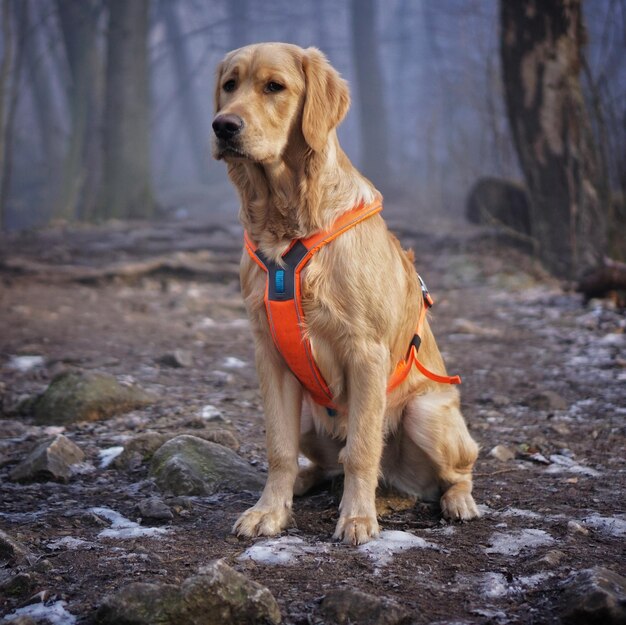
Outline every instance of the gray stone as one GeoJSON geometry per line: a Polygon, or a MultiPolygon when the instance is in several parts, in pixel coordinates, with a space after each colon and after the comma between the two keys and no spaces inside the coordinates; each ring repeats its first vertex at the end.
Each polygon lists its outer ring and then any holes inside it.
{"type": "Polygon", "coordinates": [[[348,625],[354,623],[361,625],[399,625],[409,622],[411,618],[410,613],[393,600],[377,597],[354,589],[346,588],[331,591],[324,596],[319,608],[320,614],[327,620],[323,622],[341,625],[348,625]]]}
{"type": "Polygon", "coordinates": [[[568,404],[564,398],[554,391],[544,390],[536,393],[528,398],[526,402],[528,406],[537,410],[548,411],[559,411],[568,409],[568,404]]]}
{"type": "Polygon", "coordinates": [[[155,453],[152,459],[150,471],[161,491],[179,495],[209,495],[224,490],[238,491],[243,490],[259,490],[264,484],[264,478],[244,460],[231,450],[223,446],[194,436],[182,435],[168,441],[155,453]]]}
{"type": "Polygon", "coordinates": [[[489,453],[489,455],[503,462],[507,462],[515,458],[515,453],[509,448],[504,445],[498,445],[493,447],[489,453]]]}
{"type": "Polygon", "coordinates": [[[151,498],[140,501],[137,505],[138,512],[142,518],[154,520],[162,520],[167,521],[173,519],[173,514],[170,508],[158,497],[151,497],[151,498]]]}
{"type": "Polygon", "coordinates": [[[603,567],[595,567],[574,573],[563,582],[564,589],[562,619],[567,625],[624,625],[626,621],[626,579],[612,571],[603,567]]]}
{"type": "Polygon", "coordinates": [[[12,597],[21,597],[33,591],[35,581],[32,575],[23,571],[12,576],[0,583],[0,593],[12,597]]]}
{"type": "Polygon", "coordinates": [[[268,589],[239,573],[218,559],[200,570],[198,574],[186,579],[181,585],[137,583],[128,585],[115,594],[106,597],[97,612],[95,622],[100,625],[178,625],[238,625],[277,624],[282,621],[278,605],[268,589]]]}
{"type": "Polygon", "coordinates": [[[94,421],[103,419],[154,403],[156,399],[135,385],[120,384],[112,375],[90,372],[64,372],[54,378],[44,393],[35,400],[33,407],[33,413],[38,424],[65,424],[80,421],[94,421]]]}
{"type": "Polygon", "coordinates": [[[193,357],[190,351],[182,349],[177,349],[172,352],[168,352],[156,360],[159,364],[175,368],[185,368],[193,366],[193,357]]]}
{"type": "Polygon", "coordinates": [[[29,454],[27,458],[15,467],[10,476],[13,481],[46,481],[51,480],[67,482],[71,475],[71,466],[84,460],[84,453],[76,444],[63,435],[58,435],[54,439],[41,443],[29,454]]]}
{"type": "Polygon", "coordinates": [[[0,567],[8,565],[12,566],[33,559],[32,555],[26,547],[6,532],[0,530],[0,567]]]}
{"type": "Polygon", "coordinates": [[[21,421],[7,419],[7,420],[2,419],[0,422],[0,439],[21,437],[27,433],[28,429],[21,421]]]}
{"type": "Polygon", "coordinates": [[[147,431],[134,437],[124,444],[124,449],[121,454],[114,459],[112,463],[115,468],[123,470],[130,470],[138,468],[142,463],[151,459],[153,455],[169,438],[167,435],[151,431],[147,431]]]}

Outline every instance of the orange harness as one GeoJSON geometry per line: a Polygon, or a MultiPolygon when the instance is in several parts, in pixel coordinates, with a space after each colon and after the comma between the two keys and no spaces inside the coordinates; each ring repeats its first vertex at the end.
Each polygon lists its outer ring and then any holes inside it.
{"type": "MultiPolygon", "coordinates": [[[[292,372],[317,403],[326,407],[331,415],[334,407],[332,394],[314,360],[310,342],[303,331],[304,323],[301,288],[301,272],[315,253],[338,236],[382,210],[382,198],[377,198],[372,204],[358,207],[341,215],[328,231],[318,232],[307,238],[293,240],[282,256],[283,267],[266,258],[245,232],[244,238],[246,250],[252,259],[267,275],[264,301],[268,320],[274,343],[292,372]]],[[[460,376],[446,376],[433,373],[419,362],[417,355],[421,342],[421,335],[427,311],[434,303],[422,279],[418,275],[424,300],[415,334],[410,344],[407,356],[398,363],[388,382],[387,393],[391,392],[406,379],[414,365],[423,375],[436,382],[448,384],[460,384],[460,376]]]]}

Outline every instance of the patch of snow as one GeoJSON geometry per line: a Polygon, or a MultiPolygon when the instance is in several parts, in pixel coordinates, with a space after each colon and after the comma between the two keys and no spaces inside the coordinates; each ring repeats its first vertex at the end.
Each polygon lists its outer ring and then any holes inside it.
{"type": "Polygon", "coordinates": [[[583,525],[592,528],[601,532],[601,533],[620,538],[626,536],[626,519],[619,517],[605,517],[595,514],[594,515],[587,517],[582,520],[583,525]]]}
{"type": "Polygon", "coordinates": [[[232,356],[227,356],[223,361],[223,366],[229,368],[243,368],[247,366],[246,362],[236,357],[232,356]]]}
{"type": "Polygon", "coordinates": [[[501,516],[508,517],[516,517],[531,518],[535,519],[542,518],[541,515],[535,512],[528,510],[512,507],[500,512],[501,516]]]}
{"type": "Polygon", "coordinates": [[[65,432],[66,428],[63,426],[47,426],[43,428],[43,434],[46,436],[56,436],[64,432],[65,432]]]}
{"type": "Polygon", "coordinates": [[[111,523],[111,528],[102,530],[98,535],[99,538],[109,538],[130,539],[147,536],[148,537],[153,537],[167,533],[168,529],[157,527],[145,527],[124,517],[123,515],[111,509],[103,507],[95,507],[90,509],[91,512],[110,521],[111,523]]]}
{"type": "Polygon", "coordinates": [[[622,333],[611,333],[606,335],[599,339],[598,343],[605,346],[621,346],[626,344],[626,334],[622,333]]]}
{"type": "Polygon", "coordinates": [[[204,328],[215,327],[216,323],[212,318],[208,317],[203,317],[205,318],[201,319],[199,323],[198,322],[199,327],[204,328]]]}
{"type": "Polygon", "coordinates": [[[525,529],[511,534],[498,533],[494,533],[490,539],[491,547],[486,549],[486,553],[492,553],[504,555],[517,555],[522,551],[528,549],[533,549],[554,543],[552,536],[543,530],[535,529],[525,529]]]}
{"type": "Polygon", "coordinates": [[[503,597],[509,593],[509,588],[505,577],[502,573],[489,572],[482,574],[480,581],[480,591],[486,598],[493,599],[503,597]]]}
{"type": "Polygon", "coordinates": [[[70,471],[71,475],[82,475],[89,474],[95,471],[95,466],[88,462],[79,462],[77,463],[73,463],[70,467],[70,471]]]}
{"type": "Polygon", "coordinates": [[[41,603],[32,604],[18,609],[4,617],[6,621],[10,622],[17,619],[22,616],[32,617],[34,619],[46,619],[52,625],[75,625],[76,621],[76,617],[67,611],[64,607],[68,604],[64,601],[58,601],[48,605],[41,603]]]}
{"type": "Polygon", "coordinates": [[[33,369],[44,365],[45,361],[43,357],[38,355],[24,355],[22,356],[14,355],[9,358],[7,365],[8,368],[24,373],[32,370],[33,369]]]}
{"type": "Polygon", "coordinates": [[[238,558],[238,560],[252,560],[259,563],[275,565],[287,565],[294,564],[299,557],[319,553],[325,553],[329,550],[326,544],[309,545],[301,538],[294,536],[284,536],[274,539],[264,540],[255,544],[244,551],[238,558]]]}
{"type": "Polygon", "coordinates": [[[48,549],[55,550],[67,549],[68,550],[75,550],[83,547],[88,548],[92,546],[92,543],[90,543],[81,539],[69,536],[64,537],[51,542],[46,545],[48,549]]]}
{"type": "Polygon", "coordinates": [[[384,566],[390,563],[394,554],[403,551],[414,548],[439,548],[436,544],[427,541],[420,537],[414,535],[407,532],[395,530],[387,530],[381,532],[379,538],[373,540],[359,547],[358,550],[362,553],[366,554],[377,566],[384,566]]]}
{"type": "Polygon", "coordinates": [[[551,572],[541,572],[528,576],[524,576],[517,578],[517,582],[525,589],[533,589],[543,582],[555,576],[555,574],[551,572]]]}
{"type": "Polygon", "coordinates": [[[107,448],[98,451],[100,462],[100,468],[107,468],[115,458],[119,456],[123,452],[124,448],[123,446],[115,446],[107,448]]]}
{"type": "Polygon", "coordinates": [[[221,411],[213,405],[207,404],[201,408],[200,414],[201,418],[209,421],[219,419],[222,417],[221,411]]]}
{"type": "Polygon", "coordinates": [[[560,454],[552,454],[550,457],[551,465],[546,470],[547,473],[552,473],[569,472],[588,476],[592,477],[596,477],[600,475],[598,471],[589,467],[583,466],[579,464],[573,459],[567,456],[560,454]]]}

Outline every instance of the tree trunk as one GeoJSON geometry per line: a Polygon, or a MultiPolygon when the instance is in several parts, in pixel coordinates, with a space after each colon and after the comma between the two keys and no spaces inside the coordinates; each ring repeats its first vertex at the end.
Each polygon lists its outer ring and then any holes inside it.
{"type": "Polygon", "coordinates": [[[0,176],[0,212],[6,217],[12,177],[13,165],[13,139],[15,127],[15,117],[21,92],[21,84],[24,49],[26,44],[28,24],[28,6],[27,2],[15,3],[15,20],[17,28],[17,39],[15,49],[15,56],[6,116],[4,136],[4,155],[3,164],[0,176]]]}
{"type": "Polygon", "coordinates": [[[177,82],[182,124],[187,134],[192,153],[198,179],[201,182],[207,182],[209,169],[208,150],[209,134],[195,96],[192,71],[192,66],[187,48],[183,37],[179,19],[176,9],[178,3],[171,0],[162,0],[160,6],[163,20],[171,47],[174,75],[177,82]]]}
{"type": "MultiPolygon", "coordinates": [[[[0,187],[3,183],[3,173],[5,169],[5,162],[7,150],[7,128],[5,108],[8,99],[8,95],[10,80],[10,74],[13,62],[13,52],[14,38],[11,12],[10,7],[10,0],[2,0],[1,10],[2,12],[2,34],[3,52],[2,59],[0,63],[0,187]]],[[[0,229],[6,228],[7,218],[5,204],[0,204],[0,229]]]]}
{"type": "MultiPolygon", "coordinates": [[[[59,157],[59,148],[57,138],[57,129],[60,125],[58,118],[58,110],[55,104],[54,90],[49,68],[44,59],[46,54],[42,52],[41,39],[41,32],[43,18],[37,10],[39,6],[29,2],[30,8],[35,10],[35,14],[29,14],[29,41],[24,50],[24,61],[32,96],[35,118],[41,138],[42,152],[46,167],[51,175],[57,170],[57,161],[59,157]]],[[[29,0],[20,0],[27,4],[29,0]]]]}
{"type": "Polygon", "coordinates": [[[150,218],[154,213],[155,208],[150,173],[149,130],[150,107],[149,102],[149,82],[147,48],[149,0],[110,0],[107,45],[106,88],[104,122],[104,175],[100,205],[100,216],[106,218],[150,218]]]}
{"type": "Polygon", "coordinates": [[[531,230],[543,262],[556,276],[573,279],[601,264],[606,246],[606,216],[600,193],[602,187],[597,156],[593,145],[590,125],[581,90],[580,75],[584,37],[580,0],[501,0],[501,52],[507,110],[521,166],[524,172],[531,199],[531,230]]]}
{"type": "Polygon", "coordinates": [[[67,219],[90,216],[93,210],[93,203],[98,182],[99,160],[98,128],[99,76],[100,65],[97,45],[99,6],[96,0],[57,0],[57,8],[71,79],[69,94],[71,128],[69,142],[64,162],[60,195],[54,211],[55,216],[67,219]]]}
{"type": "Polygon", "coordinates": [[[384,191],[385,183],[389,181],[388,142],[388,132],[383,95],[384,91],[383,86],[384,82],[379,62],[377,45],[375,0],[351,0],[352,48],[356,72],[356,82],[360,112],[361,144],[361,160],[363,173],[384,191]]]}

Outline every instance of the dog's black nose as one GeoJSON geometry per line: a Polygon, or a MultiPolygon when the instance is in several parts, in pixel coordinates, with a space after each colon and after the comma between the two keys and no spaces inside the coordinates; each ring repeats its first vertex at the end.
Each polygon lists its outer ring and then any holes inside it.
{"type": "Polygon", "coordinates": [[[223,115],[219,115],[213,120],[212,127],[216,135],[220,139],[227,140],[231,139],[241,131],[244,125],[243,120],[238,116],[230,114],[223,115]]]}

